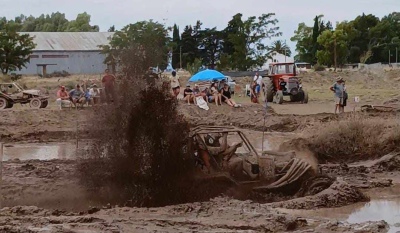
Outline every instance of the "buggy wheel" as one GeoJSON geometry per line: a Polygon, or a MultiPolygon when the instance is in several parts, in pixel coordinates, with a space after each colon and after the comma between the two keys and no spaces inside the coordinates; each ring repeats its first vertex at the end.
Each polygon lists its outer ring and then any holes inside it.
{"type": "Polygon", "coordinates": [[[30,102],[30,107],[37,109],[39,109],[41,106],[42,105],[42,101],[38,98],[32,98],[30,102]]]}
{"type": "Polygon", "coordinates": [[[40,108],[46,108],[48,105],[48,100],[43,100],[45,101],[42,101],[40,108]]]}
{"type": "Polygon", "coordinates": [[[0,97],[0,108],[1,110],[4,109],[8,108],[8,102],[6,98],[2,97],[0,97]]]}

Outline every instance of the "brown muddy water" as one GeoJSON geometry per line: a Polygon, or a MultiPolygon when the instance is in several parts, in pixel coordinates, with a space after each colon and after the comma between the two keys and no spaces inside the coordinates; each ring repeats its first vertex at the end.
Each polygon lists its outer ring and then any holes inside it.
{"type": "Polygon", "coordinates": [[[80,150],[80,151],[88,149],[90,145],[88,142],[83,142],[78,144],[78,150],[76,144],[77,143],[67,142],[61,143],[41,143],[9,144],[5,144],[3,148],[3,157],[2,161],[17,160],[23,161],[32,160],[72,160],[77,158],[77,151],[80,150]]]}
{"type": "Polygon", "coordinates": [[[371,197],[371,201],[366,203],[358,203],[351,205],[338,208],[329,208],[313,210],[289,210],[283,209],[282,212],[289,213],[304,217],[311,217],[335,220],[342,222],[355,223],[363,223],[369,221],[379,221],[384,220],[389,224],[390,228],[388,233],[393,233],[400,232],[400,183],[392,187],[374,190],[369,191],[367,194],[371,197]]]}

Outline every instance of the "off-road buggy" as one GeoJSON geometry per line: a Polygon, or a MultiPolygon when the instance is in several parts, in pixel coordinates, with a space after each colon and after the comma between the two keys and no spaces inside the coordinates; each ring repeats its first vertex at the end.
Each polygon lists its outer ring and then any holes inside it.
{"type": "Polygon", "coordinates": [[[303,88],[300,78],[296,76],[296,67],[294,63],[271,63],[269,66],[269,71],[264,82],[264,90],[265,96],[268,102],[273,102],[278,104],[282,104],[285,96],[290,96],[290,102],[301,102],[305,104],[308,103],[308,94],[303,88]]]}
{"type": "Polygon", "coordinates": [[[0,83],[0,110],[8,108],[12,108],[14,104],[29,104],[33,108],[39,109],[40,108],[46,108],[48,104],[48,96],[43,95],[39,90],[25,90],[17,83],[0,83]]]}
{"type": "Polygon", "coordinates": [[[199,185],[210,183],[218,184],[212,188],[216,194],[222,192],[231,187],[245,186],[253,192],[271,192],[284,190],[285,192],[296,193],[301,189],[305,192],[308,192],[308,188],[313,188],[313,190],[322,190],[328,187],[333,181],[324,177],[321,181],[320,177],[308,162],[296,157],[295,151],[286,152],[268,151],[264,151],[260,154],[253,146],[250,141],[242,131],[234,127],[210,126],[198,126],[191,129],[189,147],[195,161],[195,164],[199,172],[198,177],[200,181],[199,185]],[[214,149],[222,144],[217,142],[226,137],[228,142],[235,142],[231,145],[225,150],[216,154],[214,149]],[[209,156],[212,169],[209,173],[205,167],[205,162],[202,156],[206,150],[209,156]],[[306,188],[303,184],[308,182],[306,188]]]}

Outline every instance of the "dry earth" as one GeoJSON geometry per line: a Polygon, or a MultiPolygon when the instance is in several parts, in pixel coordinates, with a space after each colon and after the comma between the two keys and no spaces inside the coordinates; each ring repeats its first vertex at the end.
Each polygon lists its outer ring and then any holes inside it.
{"type": "MultiPolygon", "coordinates": [[[[40,161],[36,160],[27,161],[11,160],[3,163],[1,192],[3,209],[0,210],[0,232],[283,232],[287,231],[302,232],[387,232],[389,227],[387,223],[381,221],[358,224],[350,224],[343,221],[333,221],[326,218],[306,216],[288,211],[286,209],[317,209],[343,206],[368,199],[368,191],[392,186],[400,183],[399,154],[394,154],[380,160],[366,161],[349,165],[337,164],[325,164],[318,167],[320,171],[338,179],[331,187],[316,195],[280,202],[261,204],[251,201],[240,201],[225,197],[218,197],[206,202],[197,202],[157,208],[131,208],[114,206],[116,202],[108,201],[91,194],[79,184],[76,174],[76,162],[63,160],[40,161]]],[[[272,134],[291,132],[291,139],[303,137],[310,128],[323,127],[325,123],[345,120],[346,116],[331,115],[332,103],[329,88],[337,74],[323,72],[304,75],[303,80],[304,85],[310,92],[310,103],[306,105],[296,104],[271,105],[266,114],[263,106],[249,103],[248,99],[238,96],[234,97],[244,105],[240,108],[218,107],[211,105],[209,112],[181,103],[178,109],[191,124],[234,125],[251,133],[265,130],[272,134]]],[[[9,145],[38,142],[44,143],[74,141],[78,135],[79,140],[89,139],[92,131],[87,120],[94,116],[99,117],[95,108],[86,108],[82,110],[66,109],[59,111],[52,102],[48,109],[32,110],[25,106],[20,106],[0,112],[0,141],[9,145]]],[[[379,74],[346,71],[339,74],[346,79],[351,96],[360,96],[363,104],[380,104],[396,97],[399,86],[400,72],[396,71],[379,74]]],[[[53,93],[60,83],[75,82],[89,77],[75,77],[59,80],[54,78],[42,81],[31,78],[23,80],[31,88],[41,87],[53,93]]],[[[397,114],[392,112],[386,113],[373,112],[362,115],[366,118],[375,118],[398,123],[397,114]]],[[[273,147],[288,150],[290,144],[283,144],[277,139],[273,147]]],[[[237,82],[244,86],[247,77],[237,82]]],[[[253,137],[254,141],[261,140],[253,137]]]]}

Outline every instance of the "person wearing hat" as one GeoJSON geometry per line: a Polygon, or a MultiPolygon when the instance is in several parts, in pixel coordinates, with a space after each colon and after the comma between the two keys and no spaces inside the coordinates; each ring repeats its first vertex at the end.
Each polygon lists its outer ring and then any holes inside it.
{"type": "Polygon", "coordinates": [[[57,97],[56,102],[59,107],[60,111],[61,110],[63,105],[68,105],[72,103],[69,100],[69,95],[65,88],[65,86],[60,86],[60,88],[57,92],[57,97]]]}
{"type": "Polygon", "coordinates": [[[189,106],[192,101],[194,104],[194,95],[193,91],[190,87],[190,84],[187,84],[183,94],[184,94],[184,100],[187,101],[187,102],[189,106]]]}
{"type": "Polygon", "coordinates": [[[335,82],[330,88],[330,90],[334,93],[335,105],[335,115],[339,109],[339,113],[343,113],[344,112],[344,108],[343,103],[344,105],[344,100],[345,90],[344,81],[342,77],[338,77],[336,80],[336,84],[335,82]]]}

